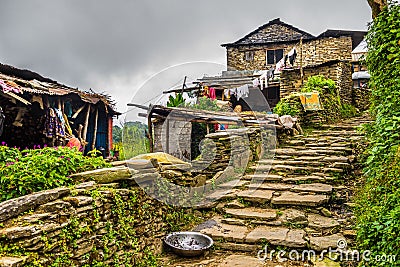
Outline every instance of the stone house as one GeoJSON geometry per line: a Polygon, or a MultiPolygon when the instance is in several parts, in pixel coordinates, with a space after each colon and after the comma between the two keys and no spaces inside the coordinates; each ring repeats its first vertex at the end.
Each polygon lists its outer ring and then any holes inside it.
{"type": "Polygon", "coordinates": [[[278,18],[267,23],[235,42],[221,45],[227,49],[227,62],[228,70],[264,70],[274,66],[295,47],[297,51],[297,58],[293,67],[300,67],[300,63],[304,67],[311,65],[317,65],[325,63],[332,60],[347,60],[351,61],[353,49],[362,41],[366,33],[361,31],[328,30],[317,36],[313,35],[297,28],[282,21],[278,18]],[[302,46],[299,45],[302,39],[302,46]]]}
{"type": "MultiPolygon", "coordinates": [[[[270,21],[266,24],[261,26],[235,42],[221,45],[227,50],[227,71],[264,70],[268,70],[276,67],[277,63],[295,49],[296,53],[295,60],[291,62],[282,69],[280,73],[280,82],[279,87],[275,85],[267,90],[273,90],[272,95],[277,95],[281,98],[300,89],[303,83],[309,76],[314,75],[321,74],[335,81],[339,88],[340,94],[345,101],[350,102],[352,93],[352,51],[361,43],[367,33],[363,31],[333,30],[327,30],[319,35],[315,36],[282,21],[278,18],[270,21]]],[[[279,99],[276,99],[269,104],[273,108],[279,99]]],[[[285,62],[291,61],[285,58],[285,62]]]]}
{"type": "Polygon", "coordinates": [[[0,64],[0,106],[5,116],[2,133],[0,135],[0,141],[5,143],[12,147],[29,148],[48,146],[65,146],[72,137],[77,137],[86,153],[95,148],[102,152],[104,156],[108,156],[112,147],[112,132],[113,118],[121,114],[115,110],[114,103],[110,96],[84,91],[67,86],[29,70],[19,69],[8,65],[0,64]]]}

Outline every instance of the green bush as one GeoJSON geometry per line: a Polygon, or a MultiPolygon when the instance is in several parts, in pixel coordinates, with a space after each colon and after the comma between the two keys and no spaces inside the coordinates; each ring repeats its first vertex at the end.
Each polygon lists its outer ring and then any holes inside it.
{"type": "Polygon", "coordinates": [[[331,79],[326,78],[322,75],[316,75],[308,78],[307,82],[302,86],[301,92],[308,92],[317,91],[321,93],[325,93],[336,94],[335,89],[336,91],[336,86],[335,82],[331,79]]]}
{"type": "Polygon", "coordinates": [[[20,151],[15,148],[10,148],[4,145],[0,147],[0,187],[1,201],[2,201],[39,191],[74,184],[74,181],[68,176],[74,173],[110,166],[100,157],[87,157],[75,149],[61,147],[57,148],[32,149],[20,151]]]}
{"type": "Polygon", "coordinates": [[[187,107],[190,108],[201,110],[214,111],[222,111],[222,110],[217,104],[217,100],[213,100],[209,98],[205,97],[200,97],[197,104],[188,104],[187,107]]]}
{"type": "Polygon", "coordinates": [[[400,257],[400,149],[400,43],[400,5],[391,3],[388,9],[380,14],[371,25],[367,37],[369,53],[366,60],[371,77],[372,101],[370,112],[376,120],[366,129],[369,146],[366,152],[364,163],[365,184],[363,188],[358,194],[357,199],[358,207],[356,213],[357,217],[358,239],[361,248],[372,252],[370,266],[400,266],[400,261],[390,263],[376,261],[375,256],[380,255],[396,255],[400,257]]]}
{"type": "Polygon", "coordinates": [[[288,115],[293,116],[297,116],[300,112],[299,106],[294,104],[288,99],[290,98],[283,98],[282,100],[278,102],[278,103],[273,110],[275,114],[278,114],[279,116],[288,115]]]}

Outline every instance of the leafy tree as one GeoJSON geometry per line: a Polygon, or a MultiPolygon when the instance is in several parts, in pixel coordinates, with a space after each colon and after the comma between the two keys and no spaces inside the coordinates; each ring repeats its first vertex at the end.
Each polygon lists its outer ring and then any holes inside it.
{"type": "Polygon", "coordinates": [[[372,99],[370,111],[375,120],[367,129],[367,134],[369,146],[366,152],[365,167],[365,184],[358,196],[357,220],[358,240],[361,248],[372,251],[371,260],[367,266],[400,266],[399,261],[390,263],[377,261],[375,257],[379,255],[400,255],[400,197],[400,71],[400,6],[392,1],[387,8],[377,16],[371,25],[367,38],[369,52],[367,58],[368,69],[371,75],[372,99]]]}

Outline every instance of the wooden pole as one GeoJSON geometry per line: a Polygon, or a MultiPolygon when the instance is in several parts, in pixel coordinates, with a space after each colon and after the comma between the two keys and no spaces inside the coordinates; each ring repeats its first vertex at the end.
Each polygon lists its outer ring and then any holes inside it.
{"type": "Polygon", "coordinates": [[[300,43],[300,69],[301,81],[302,86],[304,82],[304,78],[303,61],[303,39],[301,36],[300,43]]]}
{"type": "Polygon", "coordinates": [[[87,137],[87,133],[89,121],[90,112],[91,108],[90,104],[87,104],[88,107],[87,110],[84,126],[82,135],[82,139],[84,143],[82,144],[83,148],[84,151],[87,143],[87,141],[86,143],[87,137]]]}
{"type": "Polygon", "coordinates": [[[150,152],[153,153],[154,151],[153,137],[153,133],[151,117],[151,112],[148,116],[148,124],[149,136],[150,148],[150,152]]]}
{"type": "Polygon", "coordinates": [[[183,94],[185,87],[186,89],[186,84],[187,76],[184,77],[184,82],[183,82],[181,94],[183,94]]]}
{"type": "Polygon", "coordinates": [[[93,137],[92,146],[92,150],[96,149],[95,148],[96,141],[97,137],[98,123],[98,107],[96,110],[95,119],[94,130],[93,137]]]}
{"type": "Polygon", "coordinates": [[[76,119],[80,112],[84,109],[86,105],[83,105],[73,114],[72,119],[76,119]]]}

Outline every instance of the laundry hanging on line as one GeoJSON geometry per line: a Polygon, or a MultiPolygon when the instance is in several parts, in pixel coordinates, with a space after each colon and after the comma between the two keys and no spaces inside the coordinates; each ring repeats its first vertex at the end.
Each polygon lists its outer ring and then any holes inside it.
{"type": "Polygon", "coordinates": [[[300,100],[303,107],[305,111],[315,111],[322,110],[322,107],[320,101],[319,92],[312,92],[310,93],[301,93],[300,96],[300,100]]]}
{"type": "Polygon", "coordinates": [[[3,80],[0,80],[0,87],[1,87],[3,92],[6,93],[10,92],[15,93],[19,93],[22,91],[14,86],[16,86],[16,84],[15,83],[7,82],[8,81],[4,82],[3,80]]]}
{"type": "Polygon", "coordinates": [[[234,95],[238,101],[241,98],[247,98],[249,95],[249,85],[247,84],[242,86],[241,87],[228,89],[224,91],[224,95],[228,98],[229,96],[234,95]]]}

